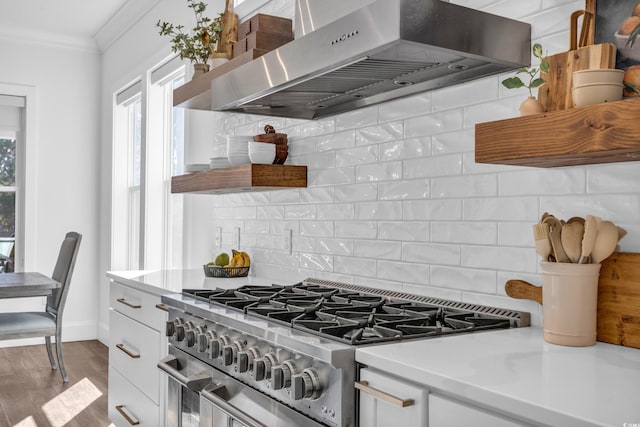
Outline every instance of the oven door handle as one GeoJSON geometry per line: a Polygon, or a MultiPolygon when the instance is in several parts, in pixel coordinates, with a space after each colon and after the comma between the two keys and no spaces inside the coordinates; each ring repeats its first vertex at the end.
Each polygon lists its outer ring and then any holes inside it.
{"type": "Polygon", "coordinates": [[[225,390],[225,386],[222,384],[214,384],[212,383],[203,389],[200,393],[200,395],[211,402],[215,406],[247,427],[267,427],[266,425],[256,420],[246,413],[230,404],[221,394],[224,394],[225,390]]]}
{"type": "Polygon", "coordinates": [[[157,367],[164,371],[179,382],[191,390],[197,393],[201,391],[206,385],[211,383],[212,379],[210,374],[206,372],[202,372],[188,376],[183,375],[180,371],[180,363],[179,359],[172,355],[169,355],[158,362],[157,367]]]}

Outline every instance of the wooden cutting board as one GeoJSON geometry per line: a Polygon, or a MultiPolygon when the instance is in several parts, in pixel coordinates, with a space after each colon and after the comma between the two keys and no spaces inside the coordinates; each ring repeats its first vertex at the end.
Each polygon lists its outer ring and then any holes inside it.
{"type": "MultiPolygon", "coordinates": [[[[598,292],[597,319],[597,340],[603,342],[635,348],[640,348],[640,253],[615,253],[602,262],[599,279],[598,292]]],[[[505,285],[505,289],[508,295],[514,298],[533,300],[542,303],[542,288],[520,280],[509,280],[505,285]]]]}
{"type": "Polygon", "coordinates": [[[575,71],[590,69],[602,69],[615,68],[616,48],[611,42],[587,46],[546,57],[549,64],[549,73],[541,73],[541,77],[547,82],[538,89],[538,98],[547,112],[573,108],[573,102],[571,93],[573,73],[575,71]]]}

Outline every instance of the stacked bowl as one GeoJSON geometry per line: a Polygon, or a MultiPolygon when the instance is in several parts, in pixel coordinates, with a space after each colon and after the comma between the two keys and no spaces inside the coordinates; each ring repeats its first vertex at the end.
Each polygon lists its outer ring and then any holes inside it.
{"type": "Polygon", "coordinates": [[[252,137],[248,136],[237,135],[233,136],[229,135],[227,138],[227,158],[230,165],[234,166],[251,163],[249,156],[248,149],[248,144],[252,137]]]}
{"type": "Polygon", "coordinates": [[[617,101],[622,99],[623,89],[623,81],[624,71],[616,69],[591,69],[573,72],[573,78],[572,95],[574,107],[579,107],[607,102],[617,101]]]}
{"type": "Polygon", "coordinates": [[[249,141],[248,144],[248,153],[251,163],[258,164],[272,164],[276,157],[276,145],[272,143],[249,141]]]}

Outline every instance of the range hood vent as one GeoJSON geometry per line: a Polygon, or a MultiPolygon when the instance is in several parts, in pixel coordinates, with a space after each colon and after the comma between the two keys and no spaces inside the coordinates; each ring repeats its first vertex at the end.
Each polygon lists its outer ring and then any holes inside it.
{"type": "Polygon", "coordinates": [[[437,0],[379,0],[214,79],[211,83],[211,109],[218,111],[233,111],[294,118],[313,119],[353,110],[388,100],[520,68],[530,64],[530,25],[437,0]]]}

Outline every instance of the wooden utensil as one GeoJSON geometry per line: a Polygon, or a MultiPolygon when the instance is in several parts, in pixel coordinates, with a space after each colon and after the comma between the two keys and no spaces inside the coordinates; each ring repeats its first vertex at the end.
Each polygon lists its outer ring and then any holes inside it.
{"type": "Polygon", "coordinates": [[[545,223],[540,224],[534,224],[533,228],[534,230],[534,238],[536,249],[536,251],[544,261],[548,261],[547,260],[551,251],[551,244],[549,238],[549,225],[545,223]]]}
{"type": "Polygon", "coordinates": [[[549,73],[541,72],[541,77],[547,82],[538,90],[538,98],[547,112],[573,108],[572,89],[574,71],[589,69],[606,69],[615,67],[616,47],[611,42],[588,46],[546,57],[549,64],[549,73]]]}
{"type": "Polygon", "coordinates": [[[618,230],[614,224],[609,221],[602,221],[598,224],[596,237],[594,243],[593,249],[591,253],[592,261],[594,263],[599,263],[611,255],[614,251],[617,245],[619,237],[618,230]]]}
{"type": "MultiPolygon", "coordinates": [[[[603,342],[635,348],[640,348],[640,253],[614,253],[602,262],[599,278],[598,287],[597,320],[597,340],[603,342]]],[[[530,299],[542,304],[542,288],[521,280],[508,280],[504,286],[508,296],[520,299],[530,299]]]]}
{"type": "Polygon", "coordinates": [[[588,263],[590,259],[591,252],[595,241],[597,230],[597,223],[595,217],[587,215],[585,219],[585,228],[582,242],[581,247],[581,255],[578,263],[588,263]]]}
{"type": "Polygon", "coordinates": [[[561,243],[567,255],[572,263],[577,263],[581,255],[581,247],[584,231],[584,220],[581,218],[571,218],[567,223],[562,226],[561,235],[561,243]]]}
{"type": "Polygon", "coordinates": [[[552,252],[557,263],[558,262],[571,262],[565,251],[562,244],[561,239],[562,222],[553,216],[551,215],[545,218],[542,222],[548,224],[550,228],[549,235],[549,239],[551,243],[552,248],[552,252]]]}

